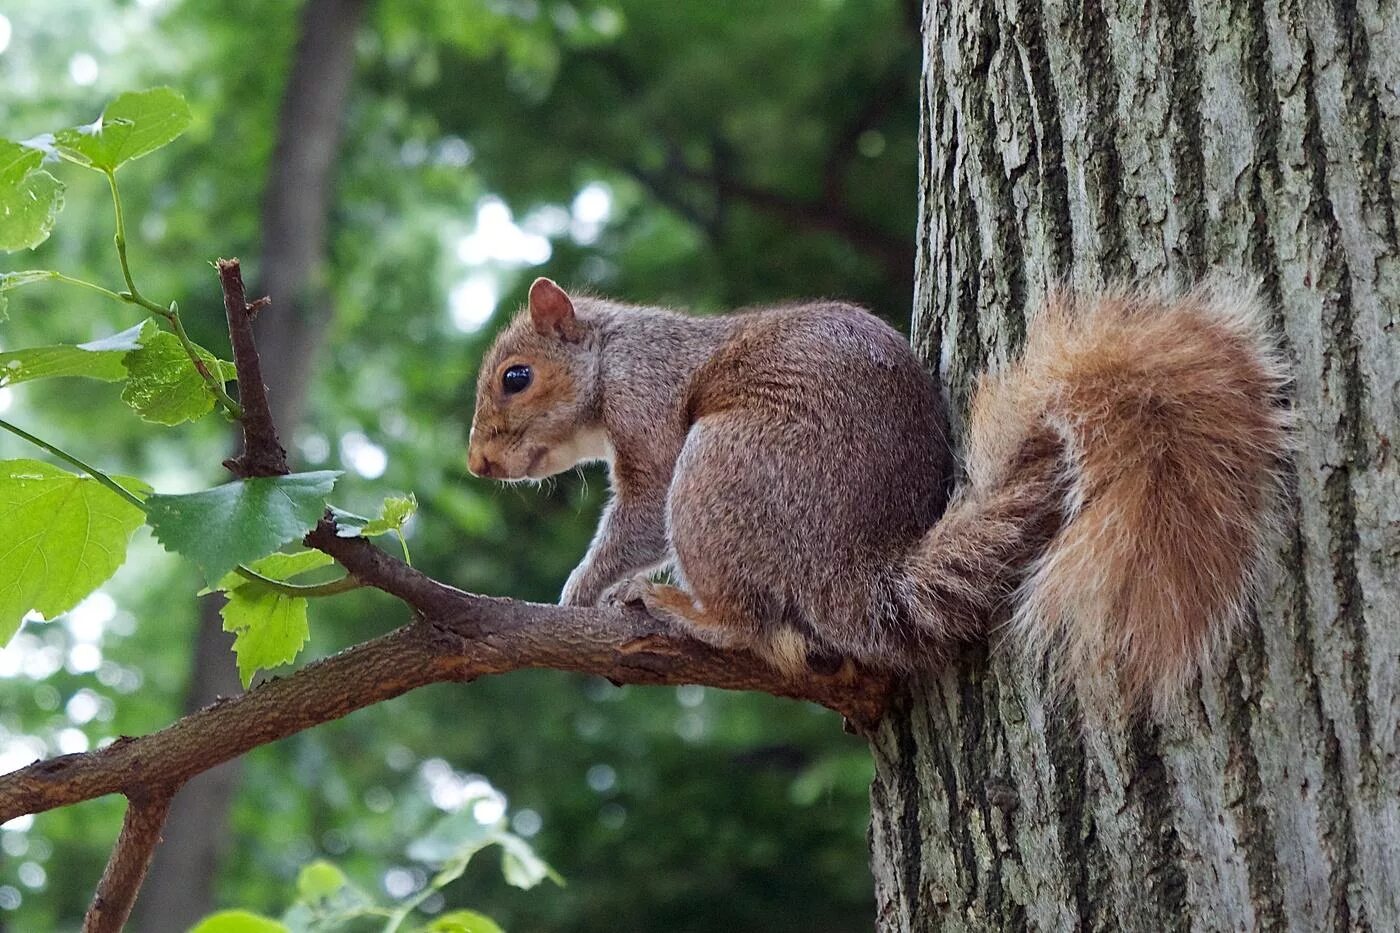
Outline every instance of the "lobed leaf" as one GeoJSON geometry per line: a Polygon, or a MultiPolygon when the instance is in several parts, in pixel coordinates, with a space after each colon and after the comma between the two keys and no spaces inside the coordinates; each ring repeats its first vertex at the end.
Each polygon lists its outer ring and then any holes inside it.
{"type": "Polygon", "coordinates": [[[94,123],[54,133],[53,145],[59,154],[70,161],[106,172],[114,171],[122,165],[164,146],[182,134],[191,122],[190,110],[183,96],[172,89],[163,87],[140,92],[125,93],[114,99],[94,123]]]}
{"type": "Polygon", "coordinates": [[[372,537],[400,531],[409,519],[417,510],[418,504],[414,495],[410,493],[405,496],[386,498],[382,504],[379,516],[372,519],[332,507],[332,516],[336,525],[336,534],[340,537],[372,537]]]}
{"type": "Polygon", "coordinates": [[[242,684],[246,690],[257,671],[272,668],[293,661],[309,638],[309,627],[307,619],[307,600],[256,587],[234,589],[221,611],[224,631],[236,634],[233,647],[242,684]]]}
{"type": "MultiPolygon", "coordinates": [[[[112,576],[125,561],[128,542],[145,517],[141,510],[92,478],[74,475],[44,462],[32,460],[0,461],[0,528],[5,528],[5,543],[0,546],[0,646],[9,642],[30,610],[51,618],[69,610],[112,576]]],[[[138,479],[118,478],[121,485],[140,495],[149,490],[138,479]]]]}
{"type": "Polygon", "coordinates": [[[0,251],[11,252],[22,249],[32,249],[46,240],[51,233],[58,211],[62,208],[64,187],[56,178],[39,168],[44,154],[29,147],[0,138],[0,251]]]}
{"type": "Polygon", "coordinates": [[[311,530],[325,512],[325,500],[341,473],[337,471],[320,471],[276,477],[239,480],[211,489],[183,495],[151,495],[147,501],[148,520],[157,538],[166,549],[190,558],[202,568],[208,581],[218,581],[236,566],[266,555],[311,530]]]}
{"type": "MultiPolygon", "coordinates": [[[[209,413],[215,405],[215,395],[193,364],[179,338],[173,334],[163,331],[154,334],[137,349],[126,354],[123,361],[128,377],[128,382],[122,393],[122,398],[143,420],[170,426],[197,419],[209,413]]],[[[226,382],[234,379],[236,374],[232,364],[220,360],[203,348],[197,347],[197,353],[209,371],[226,382]]]]}
{"type": "MultiPolygon", "coordinates": [[[[0,387],[12,385],[41,378],[62,377],[82,377],[108,381],[119,381],[128,377],[123,360],[132,350],[140,347],[143,339],[147,339],[156,326],[149,319],[115,335],[80,345],[55,345],[30,348],[0,353],[0,387]]],[[[0,280],[0,294],[5,286],[0,280]]]]}

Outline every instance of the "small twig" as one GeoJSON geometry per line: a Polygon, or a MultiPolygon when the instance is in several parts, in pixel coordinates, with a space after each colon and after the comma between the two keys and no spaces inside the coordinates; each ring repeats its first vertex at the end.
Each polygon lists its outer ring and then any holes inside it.
{"type": "Polygon", "coordinates": [[[289,471],[285,450],[281,444],[271,411],[251,325],[257,311],[268,303],[265,299],[248,304],[238,259],[219,259],[217,267],[223,291],[226,316],[237,375],[244,449],[240,455],[225,461],[224,465],[241,478],[286,475],[289,471]]]}
{"type": "Polygon", "coordinates": [[[224,385],[225,381],[221,373],[215,373],[201,356],[201,351],[190,338],[184,326],[177,307],[173,303],[164,315],[195,369],[201,377],[219,405],[232,417],[241,420],[243,416],[242,408],[228,393],[224,385]]]}
{"type": "Polygon", "coordinates": [[[54,271],[48,273],[49,277],[57,281],[94,291],[118,302],[127,303],[128,299],[120,294],[95,283],[54,271]]]}
{"type": "Polygon", "coordinates": [[[174,789],[163,788],[145,796],[131,795],[120,833],[83,923],[82,933],[118,933],[127,921],[161,835],[170,807],[174,789]]]}
{"type": "Polygon", "coordinates": [[[401,600],[423,617],[430,618],[449,615],[460,608],[463,599],[472,597],[460,590],[436,580],[380,549],[363,537],[339,537],[334,523],[328,516],[302,540],[306,546],[326,553],[363,585],[379,589],[401,600]]]}

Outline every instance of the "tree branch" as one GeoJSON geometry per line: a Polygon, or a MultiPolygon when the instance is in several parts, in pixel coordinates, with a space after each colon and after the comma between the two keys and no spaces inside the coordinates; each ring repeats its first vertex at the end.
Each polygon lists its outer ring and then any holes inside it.
{"type": "Polygon", "coordinates": [[[376,547],[363,537],[338,537],[336,525],[330,519],[325,519],[302,541],[306,546],[322,551],[336,560],[349,574],[368,586],[379,589],[401,600],[424,618],[449,616],[460,607],[462,599],[469,598],[466,593],[432,578],[376,547]]]}
{"type": "Polygon", "coordinates": [[[240,696],[221,699],[160,731],[140,738],[124,737],[104,749],[37,762],[0,778],[0,822],[118,792],[136,800],[156,796],[211,768],[255,748],[431,683],[464,680],[529,668],[547,668],[597,675],[617,684],[698,685],[761,692],[819,703],[842,714],[857,730],[866,731],[879,721],[892,686],[892,678],[847,666],[833,673],[810,673],[791,681],[749,652],[719,649],[671,630],[639,610],[568,608],[472,595],[433,580],[360,538],[340,538],[327,520],[306,537],[306,545],[325,551],[363,582],[401,599],[419,614],[416,622],[311,665],[283,679],[271,680],[240,696]]]}
{"type": "Polygon", "coordinates": [[[114,933],[121,930],[127,920],[146,874],[166,820],[175,788],[171,787],[149,796],[131,796],[122,828],[98,887],[84,920],[83,933],[114,933]]]}
{"type": "MultiPolygon", "coordinates": [[[[833,674],[810,673],[791,681],[750,653],[718,649],[665,628],[639,610],[569,608],[472,595],[444,587],[432,599],[453,611],[415,622],[310,665],[285,678],[267,681],[243,695],[218,701],[160,731],[140,738],[125,737],[102,749],[41,761],[0,777],[0,822],[118,792],[134,798],[155,794],[252,749],[434,682],[461,681],[528,668],[548,668],[596,675],[617,684],[698,685],[761,692],[819,703],[844,715],[859,730],[869,730],[881,717],[892,683],[889,678],[847,667],[833,674]]],[[[355,551],[378,550],[361,539],[337,539],[355,551]]]]}
{"type": "Polygon", "coordinates": [[[873,129],[885,120],[894,106],[902,100],[906,85],[915,79],[908,69],[894,67],[866,93],[859,109],[848,124],[838,134],[824,162],[822,173],[823,196],[827,202],[840,204],[846,201],[846,177],[858,153],[860,138],[869,130],[873,129]]]}
{"type": "Polygon", "coordinates": [[[281,445],[270,407],[253,334],[253,321],[258,311],[268,303],[266,297],[250,304],[246,300],[239,259],[219,259],[217,266],[223,292],[225,310],[238,380],[239,400],[243,413],[240,419],[245,447],[241,454],[224,462],[225,466],[240,477],[261,477],[285,475],[289,472],[285,449],[281,445]]]}

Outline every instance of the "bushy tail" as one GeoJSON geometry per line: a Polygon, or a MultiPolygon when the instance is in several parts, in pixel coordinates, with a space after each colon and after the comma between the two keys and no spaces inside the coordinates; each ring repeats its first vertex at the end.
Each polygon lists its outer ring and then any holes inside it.
{"type": "Polygon", "coordinates": [[[978,385],[968,432],[968,486],[908,560],[901,574],[905,608],[917,620],[957,631],[973,590],[983,600],[1011,600],[1008,641],[1049,663],[1058,684],[1093,671],[1115,671],[1128,702],[1168,700],[1202,667],[1247,611],[1277,509],[1280,470],[1289,448],[1289,414],[1280,401],[1287,372],[1266,331],[1263,310],[1252,293],[1207,289],[1168,299],[1135,292],[1081,299],[1056,295],[1030,327],[1022,360],[978,385]]]}

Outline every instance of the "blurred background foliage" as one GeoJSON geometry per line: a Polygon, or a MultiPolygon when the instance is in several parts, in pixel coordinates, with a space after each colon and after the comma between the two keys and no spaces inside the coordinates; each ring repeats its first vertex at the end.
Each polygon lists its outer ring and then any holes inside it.
{"type": "MultiPolygon", "coordinates": [[[[284,428],[298,468],[346,468],[338,504],[363,511],[392,491],[415,491],[423,509],[409,529],[414,556],[425,571],[474,591],[550,601],[587,544],[607,487],[601,471],[565,476],[542,490],[494,485],[468,476],[462,462],[477,358],[538,273],[580,289],[705,312],[801,295],[855,298],[903,327],[913,285],[919,4],[902,0],[392,0],[240,0],[7,0],[0,4],[0,135],[17,140],[93,119],[116,92],[169,83],[190,98],[196,123],[183,140],[123,171],[135,274],[144,294],[180,304],[195,340],[226,353],[212,258],[240,255],[253,281],[287,282],[268,314],[315,325],[278,341],[269,380],[297,420],[284,428]],[[351,75],[341,100],[318,100],[288,76],[329,54],[342,24],[351,75]],[[299,142],[328,165],[319,202],[315,171],[292,163],[299,142]],[[339,137],[305,119],[330,107],[339,137]],[[306,195],[323,228],[289,212],[306,195]],[[308,259],[284,245],[315,241],[308,259]]],[[[873,905],[866,859],[868,753],[829,712],[770,698],[703,691],[626,688],[550,672],[526,672],[473,684],[430,688],[255,752],[170,831],[133,928],[177,931],[214,906],[276,911],[302,863],[322,855],[338,861],[359,884],[402,895],[424,881],[402,862],[405,846],[483,775],[508,796],[513,824],[569,882],[521,893],[476,864],[437,907],[473,906],[513,931],[847,931],[870,927],[873,905]]],[[[130,563],[98,594],[57,622],[30,624],[0,656],[0,770],[160,727],[230,680],[231,655],[199,651],[198,575],[140,534],[130,563]]],[[[64,380],[0,390],[0,412],[88,459],[175,492],[215,484],[230,438],[217,418],[171,430],[138,423],[107,385],[64,380]]],[[[0,929],[75,930],[119,826],[121,801],[102,800],[0,827],[0,929]]],[[[5,257],[0,272],[41,265],[113,284],[110,206],[99,175],[59,169],[69,193],[55,236],[35,254],[5,257]]],[[[12,294],[0,349],[94,338],[134,324],[130,312],[85,293],[39,285],[12,294]]],[[[404,608],[383,596],[358,592],[313,606],[313,658],[405,622],[404,608]]],[[[0,457],[36,455],[6,435],[0,457]]]]}

